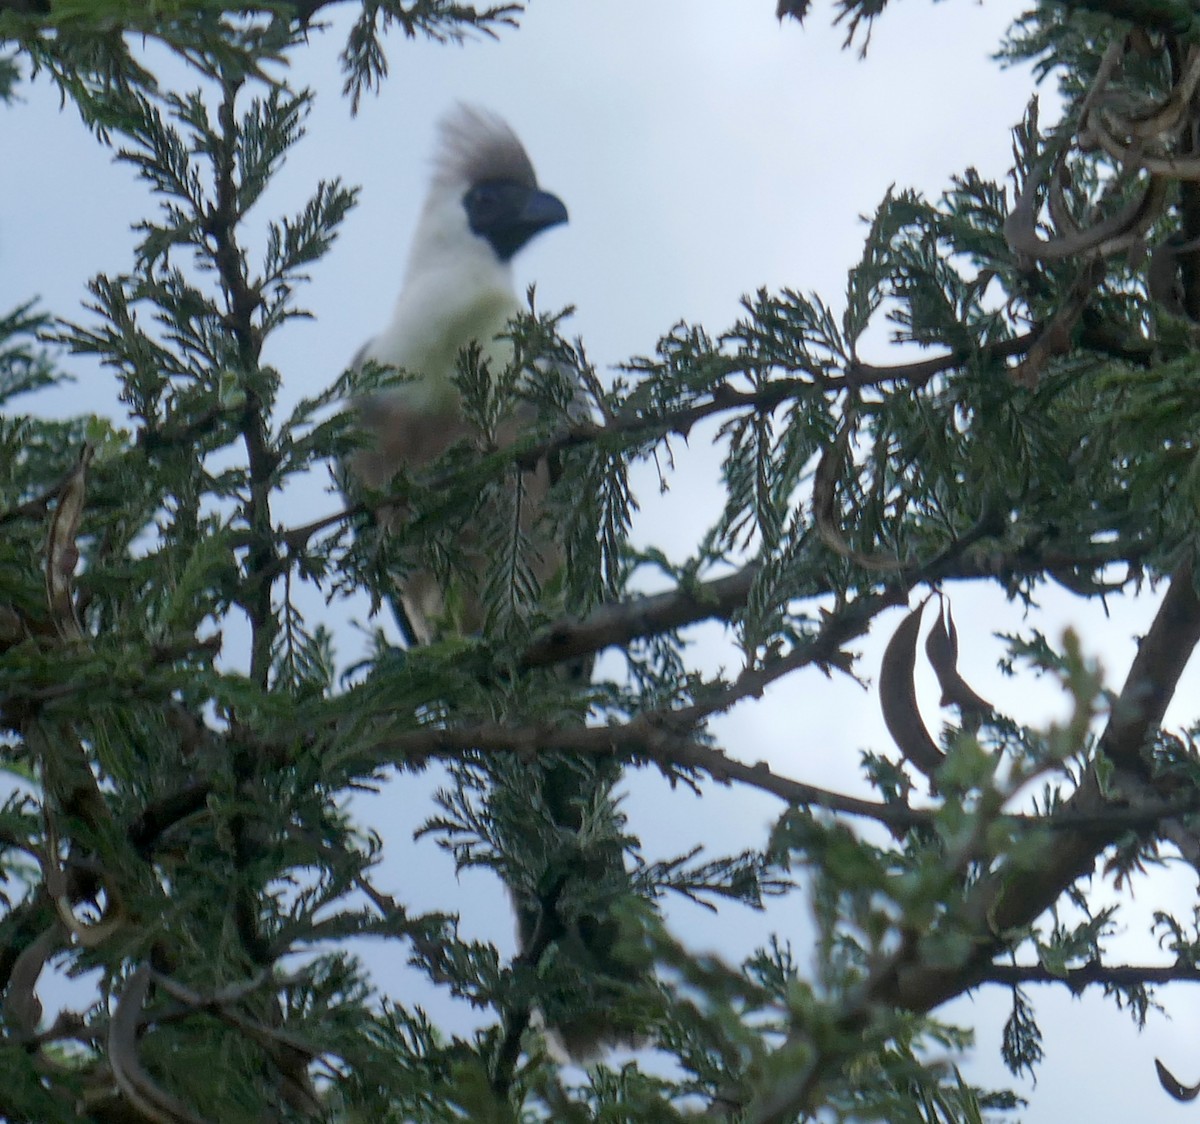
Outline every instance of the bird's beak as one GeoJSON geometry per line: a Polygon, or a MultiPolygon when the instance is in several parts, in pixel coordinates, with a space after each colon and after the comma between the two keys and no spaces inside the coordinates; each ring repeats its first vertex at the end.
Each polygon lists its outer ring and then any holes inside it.
{"type": "Polygon", "coordinates": [[[463,198],[471,231],[489,242],[500,260],[506,262],[536,235],[548,228],[568,220],[567,208],[557,196],[528,185],[508,182],[492,182],[473,189],[463,198]]]}
{"type": "Polygon", "coordinates": [[[530,191],[516,219],[516,225],[528,233],[528,238],[547,228],[568,222],[568,212],[566,206],[556,195],[540,190],[530,191]]]}

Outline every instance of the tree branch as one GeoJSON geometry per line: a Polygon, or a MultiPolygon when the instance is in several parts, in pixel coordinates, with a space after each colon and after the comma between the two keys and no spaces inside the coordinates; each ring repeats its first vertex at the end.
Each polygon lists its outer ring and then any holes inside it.
{"type": "MultiPolygon", "coordinates": [[[[957,938],[974,944],[963,960],[948,964],[940,950],[926,961],[921,933],[906,933],[900,948],[877,963],[859,990],[845,1001],[837,1024],[841,1034],[825,1036],[831,1044],[760,1088],[743,1116],[751,1124],[779,1124],[816,1105],[823,1082],[850,1059],[877,1011],[895,1007],[924,1013],[994,977],[997,967],[991,960],[1077,880],[1093,871],[1098,856],[1126,827],[1104,823],[1103,812],[1111,785],[1103,787],[1093,767],[1063,809],[1066,815],[1095,816],[1094,826],[1054,833],[1054,845],[1037,856],[1008,861],[975,882],[961,908],[951,911],[949,923],[957,926],[957,938]]],[[[1144,637],[1099,743],[1098,752],[1117,765],[1117,787],[1136,797],[1152,786],[1149,763],[1141,753],[1158,726],[1188,658],[1200,640],[1200,607],[1190,562],[1179,565],[1148,634],[1144,637]]],[[[958,848],[954,868],[972,853],[973,841],[958,848]]],[[[794,1049],[800,1030],[794,1031],[781,1051],[794,1049]]]]}
{"type": "Polygon", "coordinates": [[[1052,971],[1041,964],[998,964],[990,967],[981,982],[1009,986],[1018,986],[1026,984],[1063,984],[1074,994],[1080,994],[1086,987],[1098,985],[1116,988],[1127,988],[1146,985],[1161,985],[1180,982],[1200,983],[1200,966],[1180,964],[1157,966],[1116,965],[1112,966],[1091,962],[1080,967],[1067,969],[1061,973],[1052,971]]]}
{"type": "MultiPolygon", "coordinates": [[[[1091,873],[1099,854],[1127,828],[1122,820],[1105,822],[1104,809],[1110,799],[1093,768],[1063,807],[1065,816],[1083,816],[1093,825],[1055,833],[1054,848],[1039,856],[1035,865],[1007,863],[975,884],[962,914],[978,942],[970,964],[951,967],[913,963],[905,966],[875,995],[878,1001],[925,1012],[970,988],[992,970],[991,960],[1005,945],[1004,934],[1020,931],[1047,909],[1078,879],[1091,873]]],[[[1097,753],[1118,767],[1119,788],[1130,787],[1136,796],[1151,783],[1150,765],[1142,753],[1159,725],[1187,661],[1200,639],[1200,610],[1190,561],[1177,569],[1148,634],[1143,639],[1099,743],[1097,753]]]]}
{"type": "Polygon", "coordinates": [[[667,715],[657,712],[642,715],[621,726],[563,728],[551,723],[517,727],[486,723],[466,727],[428,728],[401,734],[372,743],[369,748],[401,762],[456,758],[476,753],[511,753],[530,759],[551,745],[555,751],[591,756],[617,755],[644,759],[667,771],[680,768],[701,771],[720,783],[738,782],[774,795],[792,805],[821,807],[846,814],[870,818],[900,832],[929,822],[932,813],[902,805],[882,804],[824,789],[774,773],[766,761],[750,765],[727,756],[723,751],[671,730],[667,715]]]}
{"type": "MultiPolygon", "coordinates": [[[[710,620],[731,620],[745,604],[759,570],[758,563],[751,563],[730,575],[701,582],[694,582],[663,593],[636,596],[599,606],[583,619],[561,618],[537,634],[521,656],[520,666],[527,669],[561,663],[669,631],[710,620]]],[[[961,550],[954,544],[939,557],[904,574],[905,585],[931,584],[943,581],[989,579],[1034,571],[1045,572],[1096,569],[1119,563],[1136,565],[1145,554],[1145,548],[1104,544],[1086,552],[993,548],[970,542],[961,550]]],[[[831,589],[795,590],[796,600],[831,595],[831,589]]]]}

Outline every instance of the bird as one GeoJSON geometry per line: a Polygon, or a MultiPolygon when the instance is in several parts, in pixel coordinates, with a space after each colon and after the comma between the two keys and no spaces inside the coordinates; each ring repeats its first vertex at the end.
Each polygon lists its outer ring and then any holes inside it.
{"type": "MultiPolygon", "coordinates": [[[[504,335],[520,306],[513,276],[513,258],[538,235],[569,220],[566,206],[557,196],[541,188],[526,149],[506,121],[485,109],[460,104],[441,119],[430,187],[416,227],[398,301],[389,324],[360,350],[353,363],[400,368],[409,380],[355,403],[364,443],[348,460],[350,478],[378,492],[400,471],[424,467],[471,434],[457,379],[465,349],[474,347],[490,372],[504,371],[513,358],[513,342],[504,335]]],[[[507,843],[527,854],[522,874],[510,869],[506,879],[516,915],[520,959],[536,969],[545,989],[538,1010],[553,1053],[561,1060],[589,1061],[611,1045],[636,1045],[643,1039],[636,1020],[614,1018],[609,1009],[646,981],[647,967],[627,924],[647,898],[635,892],[624,862],[623,825],[611,793],[620,771],[615,761],[547,753],[533,761],[487,757],[483,766],[491,781],[489,804],[497,823],[510,825],[507,843]],[[632,910],[608,909],[617,898],[635,906],[632,910]]],[[[459,543],[470,559],[462,588],[445,589],[446,573],[415,565],[398,578],[399,618],[409,644],[426,645],[479,633],[487,621],[479,590],[487,558],[465,527],[459,543]]],[[[521,472],[523,528],[533,537],[532,568],[538,586],[546,586],[564,566],[563,544],[548,538],[537,511],[552,483],[554,465],[544,461],[521,472]]],[[[497,428],[497,443],[512,442],[532,420],[529,408],[519,406],[497,428]]],[[[392,530],[404,524],[404,507],[382,507],[379,517],[392,530]]],[[[565,677],[590,678],[590,663],[563,670],[565,677]]],[[[567,373],[578,390],[573,410],[583,409],[577,371],[567,373]]]]}
{"type": "MultiPolygon", "coordinates": [[[[538,233],[568,221],[568,210],[558,197],[540,188],[524,146],[504,120],[477,107],[461,105],[442,119],[431,184],[412,242],[405,276],[390,324],[362,348],[351,363],[357,368],[369,361],[408,372],[415,379],[390,393],[369,396],[357,402],[360,422],[372,441],[351,459],[351,474],[372,489],[384,489],[399,467],[417,467],[429,463],[470,433],[455,378],[460,352],[474,342],[491,370],[502,370],[512,356],[512,344],[501,335],[520,308],[513,277],[512,258],[538,233]]],[[[447,597],[433,574],[410,573],[399,591],[403,627],[412,643],[431,644],[446,625],[447,597]]],[[[483,618],[477,598],[468,596],[458,608],[455,630],[468,635],[479,630],[483,618]]],[[[541,568],[548,574],[562,564],[557,550],[548,551],[541,568]]],[[[548,486],[543,470],[532,483],[540,493],[548,486]]],[[[403,514],[393,511],[388,516],[393,522],[403,514]]]]}

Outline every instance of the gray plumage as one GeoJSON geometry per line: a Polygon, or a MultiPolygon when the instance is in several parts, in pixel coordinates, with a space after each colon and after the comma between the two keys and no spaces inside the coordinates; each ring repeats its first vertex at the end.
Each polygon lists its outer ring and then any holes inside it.
{"type": "Polygon", "coordinates": [[[535,189],[538,185],[534,168],[523,145],[507,123],[495,115],[476,107],[461,105],[441,121],[439,149],[434,160],[434,183],[451,187],[462,184],[474,185],[489,180],[509,180],[535,189]]]}

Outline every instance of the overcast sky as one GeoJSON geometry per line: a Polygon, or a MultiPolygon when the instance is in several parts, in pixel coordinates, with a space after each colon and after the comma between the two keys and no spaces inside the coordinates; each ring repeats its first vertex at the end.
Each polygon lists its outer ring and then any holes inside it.
{"type": "MultiPolygon", "coordinates": [[[[517,261],[521,284],[536,281],[541,307],[577,306],[572,326],[602,367],[648,352],[678,319],[704,323],[714,334],[734,323],[741,294],[763,287],[819,291],[835,308],[862,243],[863,223],[890,184],[936,194],[968,164],[996,178],[1008,169],[1010,134],[1033,88],[1027,71],[1002,71],[989,59],[1016,8],[1007,3],[897,4],[876,26],[867,62],[841,48],[825,5],[803,27],[775,23],[771,0],[536,0],[518,32],[456,48],[389,39],[390,78],[354,119],[339,92],[338,55],[349,13],[333,9],[334,27],[297,55],[293,81],[319,92],[307,139],[296,149],[257,213],[259,220],[298,210],[322,177],[363,185],[361,202],[300,298],[316,319],[292,324],[271,343],[267,357],[285,375],[285,405],[328,384],[391,312],[428,170],[435,120],[455,100],[476,102],[505,115],[526,143],[544,185],[567,201],[572,222],[542,236],[517,261]]],[[[131,223],[153,211],[145,192],[43,84],[23,88],[25,103],[1,112],[5,152],[21,156],[0,162],[0,311],[37,294],[51,313],[78,318],[88,277],[131,269],[131,223]]],[[[1038,990],[1047,1059],[1022,1118],[1030,1124],[1069,1120],[1192,1119],[1195,1109],[1168,1101],[1153,1076],[1158,1055],[1187,1082],[1200,1076],[1200,1024],[1192,991],[1182,987],[1169,997],[1173,1022],[1155,1016],[1143,1035],[1096,995],[1077,1000],[1038,990]]],[[[813,673],[788,680],[717,725],[732,754],[823,785],[856,788],[859,749],[888,747],[872,693],[813,673]]],[[[432,845],[407,843],[407,830],[424,816],[423,784],[376,798],[369,812],[405,860],[388,863],[383,886],[430,908],[453,908],[471,893],[464,929],[512,943],[503,897],[485,875],[454,875],[432,845]]],[[[754,794],[710,789],[702,804],[643,775],[630,780],[627,809],[652,858],[688,850],[698,817],[727,849],[760,845],[779,804],[754,794]]],[[[1027,722],[1061,712],[1063,704],[1049,684],[1005,681],[995,666],[1002,649],[991,633],[1023,627],[1022,618],[991,588],[967,587],[954,593],[966,675],[979,692],[1027,722]]],[[[684,558],[719,506],[711,433],[698,432],[680,456],[665,496],[649,474],[640,475],[637,540],[684,558]]],[[[1104,614],[1064,595],[1047,597],[1043,612],[1023,623],[1057,637],[1071,623],[1118,683],[1158,601],[1150,594],[1104,614]]],[[[1008,998],[999,993],[958,1001],[942,1013],[979,1030],[967,1074],[981,1083],[1011,1084],[997,1054],[1008,998]]],[[[760,916],[735,911],[715,923],[686,905],[671,904],[671,920],[698,945],[738,957],[763,940],[768,927],[760,916]]],[[[68,394],[29,404],[45,411],[118,410],[111,376],[71,360],[81,379],[68,394]]],[[[1139,918],[1164,905],[1189,914],[1195,878],[1179,870],[1139,897],[1139,918]]],[[[287,498],[280,511],[298,522],[335,507],[322,478],[287,498]]],[[[709,670],[737,659],[717,628],[695,630],[694,660],[709,670]]],[[[320,606],[349,658],[358,639],[346,621],[364,618],[364,605],[320,606]]],[[[801,949],[808,929],[802,894],[770,918],[801,949]]],[[[1158,953],[1138,923],[1124,944],[1130,960],[1146,962],[1158,953]]],[[[863,675],[875,676],[884,634],[864,644],[863,675]]],[[[398,958],[372,958],[385,980],[398,958]]],[[[450,1011],[449,1025],[468,1026],[469,1012],[450,1011]]],[[[929,691],[927,717],[937,724],[935,692],[929,691]]]]}

